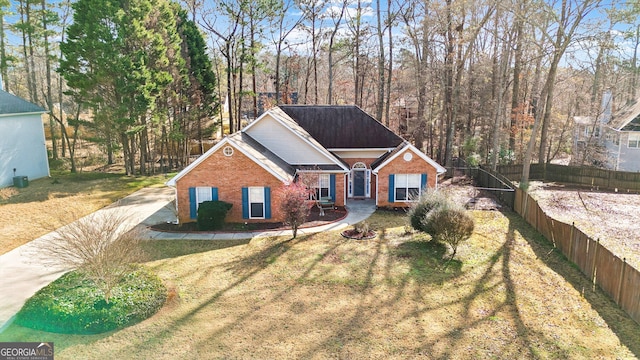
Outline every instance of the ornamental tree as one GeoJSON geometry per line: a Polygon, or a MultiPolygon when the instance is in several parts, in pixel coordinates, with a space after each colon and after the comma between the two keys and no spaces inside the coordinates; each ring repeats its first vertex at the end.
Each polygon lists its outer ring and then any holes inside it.
{"type": "Polygon", "coordinates": [[[294,183],[286,184],[280,188],[279,193],[281,200],[280,205],[280,209],[283,213],[285,218],[284,222],[292,228],[293,234],[293,238],[296,238],[299,226],[306,222],[310,212],[310,206],[308,201],[309,197],[309,190],[302,182],[295,182],[294,183]]]}

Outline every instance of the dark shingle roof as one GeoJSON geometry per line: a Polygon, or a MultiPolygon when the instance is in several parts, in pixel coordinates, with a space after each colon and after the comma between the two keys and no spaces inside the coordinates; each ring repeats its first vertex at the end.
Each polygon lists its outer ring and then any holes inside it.
{"type": "Polygon", "coordinates": [[[29,113],[46,112],[46,110],[39,106],[31,103],[27,101],[0,89],[0,115],[18,114],[25,113],[29,113]]]}
{"type": "Polygon", "coordinates": [[[314,105],[278,105],[281,109],[303,128],[324,147],[328,149],[369,148],[394,148],[403,142],[401,138],[358,107],[354,106],[314,105]]]}

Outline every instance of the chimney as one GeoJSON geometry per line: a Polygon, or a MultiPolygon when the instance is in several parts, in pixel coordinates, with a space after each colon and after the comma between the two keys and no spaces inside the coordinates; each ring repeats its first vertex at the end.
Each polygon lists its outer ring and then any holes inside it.
{"type": "Polygon", "coordinates": [[[612,95],[611,90],[606,90],[603,94],[602,98],[601,109],[601,116],[600,114],[601,122],[602,124],[606,124],[610,122],[612,115],[612,95]]]}

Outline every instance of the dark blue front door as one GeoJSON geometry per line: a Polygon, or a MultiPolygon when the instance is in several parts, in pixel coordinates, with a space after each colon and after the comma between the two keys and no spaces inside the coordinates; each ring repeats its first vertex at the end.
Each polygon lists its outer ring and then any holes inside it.
{"type": "Polygon", "coordinates": [[[360,197],[364,197],[365,195],[365,171],[353,171],[353,185],[354,187],[353,196],[360,197]]]}

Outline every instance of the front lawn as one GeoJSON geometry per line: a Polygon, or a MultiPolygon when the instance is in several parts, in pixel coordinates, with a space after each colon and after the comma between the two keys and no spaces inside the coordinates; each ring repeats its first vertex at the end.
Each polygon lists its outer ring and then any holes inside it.
{"type": "Polygon", "coordinates": [[[57,359],[179,359],[194,358],[217,359],[320,359],[333,358],[368,359],[449,358],[548,359],[637,358],[640,353],[640,326],[632,321],[599,290],[592,290],[591,284],[514,213],[475,211],[476,229],[471,239],[459,247],[457,260],[443,270],[439,259],[445,250],[441,245],[430,243],[427,235],[405,233],[404,218],[397,214],[379,211],[368,220],[378,235],[377,239],[364,241],[346,240],[337,231],[290,238],[265,238],[249,241],[152,241],[144,244],[152,259],[146,264],[164,280],[169,289],[167,304],[153,317],[133,326],[109,334],[80,336],[45,333],[12,325],[0,335],[0,341],[54,341],[57,359]]]}
{"type": "Polygon", "coordinates": [[[91,172],[71,174],[71,173],[52,172],[52,177],[30,181],[28,187],[20,188],[9,187],[0,189],[0,255],[41,236],[61,226],[106,206],[138,190],[148,186],[156,186],[165,182],[168,178],[164,175],[131,177],[121,174],[91,172]]]}

